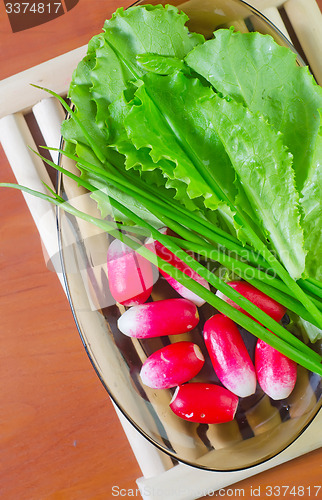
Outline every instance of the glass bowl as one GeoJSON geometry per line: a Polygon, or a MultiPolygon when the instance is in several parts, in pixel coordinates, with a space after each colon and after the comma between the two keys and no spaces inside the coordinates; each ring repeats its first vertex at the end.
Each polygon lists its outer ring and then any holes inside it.
{"type": "MultiPolygon", "coordinates": [[[[258,464],[278,454],[296,440],[310,423],[321,407],[321,378],[299,366],[296,387],[287,399],[273,402],[258,386],[254,395],[240,400],[235,418],[231,422],[211,425],[188,422],[177,417],[169,407],[174,389],[155,390],[143,385],[139,375],[142,364],[150,354],[169,343],[181,340],[194,340],[205,354],[202,332],[204,321],[214,314],[215,310],[206,304],[199,308],[200,322],[193,331],[181,335],[140,340],[127,337],[118,330],[117,321],[125,309],[123,305],[116,304],[109,291],[106,260],[107,250],[112,239],[95,226],[67,214],[62,210],[57,213],[62,260],[70,303],[82,341],[95,370],[108,393],[121,411],[140,433],[155,445],[175,459],[194,466],[210,470],[229,471],[244,469],[258,464]]],[[[183,3],[174,2],[176,6],[186,12],[190,19],[188,25],[191,30],[202,33],[209,38],[216,28],[233,26],[241,31],[256,31],[273,36],[278,44],[290,47],[289,41],[262,15],[242,1],[234,0],[189,0],[183,3]]],[[[65,176],[60,176],[58,193],[84,211],[99,217],[96,205],[85,190],[65,176]]],[[[154,285],[150,300],[157,300],[179,296],[156,272],[154,285]]],[[[208,362],[194,380],[219,382],[208,362]]],[[[255,339],[243,331],[250,354],[254,353],[255,339]]],[[[60,158],[64,167],[70,169],[76,168],[69,159],[60,158]]],[[[298,63],[303,64],[299,57],[298,63]]]]}

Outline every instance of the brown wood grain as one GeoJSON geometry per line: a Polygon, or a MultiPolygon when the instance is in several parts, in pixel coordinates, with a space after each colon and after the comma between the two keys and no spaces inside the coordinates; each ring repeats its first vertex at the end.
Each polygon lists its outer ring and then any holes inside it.
{"type": "Polygon", "coordinates": [[[127,7],[134,2],[129,1],[121,2],[119,0],[82,0],[71,10],[60,17],[45,24],[12,34],[11,27],[2,0],[0,4],[0,80],[5,78],[88,43],[91,37],[101,31],[105,19],[109,18],[116,9],[121,6],[127,7]]]}
{"type": "MultiPolygon", "coordinates": [[[[9,190],[1,190],[0,195],[0,459],[0,498],[6,500],[111,500],[112,486],[116,485],[129,491],[123,498],[140,497],[138,493],[131,496],[131,491],[136,489],[135,481],[141,474],[114,410],[88,359],[77,332],[67,300],[55,275],[46,268],[38,235],[21,193],[9,190]]],[[[86,43],[92,35],[101,29],[104,18],[109,16],[121,2],[116,0],[106,1],[80,0],[79,4],[67,14],[45,25],[15,34],[11,34],[2,2],[0,6],[0,75],[4,78],[86,43]]],[[[322,484],[322,450],[318,450],[293,461],[232,486],[220,498],[251,498],[251,489],[262,488],[261,498],[266,498],[266,486],[313,486],[322,484]],[[234,488],[240,488],[240,495],[234,488]]],[[[15,181],[3,152],[0,147],[0,181],[15,181]]],[[[300,496],[279,494],[280,498],[293,499],[300,496]]],[[[306,494],[305,498],[317,498],[313,489],[310,496],[306,494]]]]}

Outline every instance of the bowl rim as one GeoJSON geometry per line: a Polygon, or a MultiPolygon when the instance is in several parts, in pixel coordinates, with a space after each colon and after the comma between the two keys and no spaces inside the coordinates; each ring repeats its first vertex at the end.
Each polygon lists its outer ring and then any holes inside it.
{"type": "MultiPolygon", "coordinates": [[[[322,410],[322,396],[315,413],[309,420],[291,440],[279,450],[268,456],[260,460],[250,464],[229,469],[212,468],[209,466],[195,463],[180,457],[174,452],[157,442],[136,423],[118,401],[111,391],[101,375],[89,350],[87,342],[79,323],[70,290],[63,252],[62,234],[60,221],[63,210],[56,206],[56,222],[58,238],[58,243],[60,260],[65,287],[68,300],[77,329],[81,340],[91,364],[104,388],[115,406],[132,426],[151,444],[159,450],[178,462],[192,467],[201,470],[212,472],[226,473],[237,472],[252,469],[257,466],[261,465],[280,455],[293,445],[313,422],[322,410]]],[[[296,54],[297,58],[301,65],[307,65],[292,44],[280,30],[267,17],[254,7],[243,0],[231,0],[232,2],[243,4],[254,14],[267,24],[282,39],[286,46],[296,54]]],[[[60,195],[62,188],[64,175],[57,170],[56,183],[56,192],[60,195]]],[[[125,9],[138,5],[142,5],[149,4],[148,0],[137,0],[125,9]]],[[[63,155],[59,151],[57,164],[61,166],[63,159],[63,155]]],[[[59,150],[63,150],[65,141],[61,135],[59,150]]],[[[66,111],[64,120],[68,119],[70,115],[66,111]]],[[[176,7],[180,10],[180,5],[176,7]]],[[[163,5],[169,2],[165,2],[163,5]]]]}

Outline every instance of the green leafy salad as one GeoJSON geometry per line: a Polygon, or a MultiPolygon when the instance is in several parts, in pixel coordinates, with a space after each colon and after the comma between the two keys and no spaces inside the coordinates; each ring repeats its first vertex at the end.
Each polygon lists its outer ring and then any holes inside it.
{"type": "Polygon", "coordinates": [[[138,236],[146,231],[205,278],[213,288],[208,290],[160,258],[159,267],[199,295],[221,312],[298,363],[322,375],[320,355],[230,287],[220,277],[198,261],[211,259],[281,303],[305,324],[311,343],[322,338],[322,142],[321,129],[322,89],[315,82],[307,67],[298,66],[295,55],[289,48],[279,46],[269,35],[236,32],[232,29],[218,29],[209,41],[185,27],[188,17],[174,6],[146,5],[117,10],[110,20],[106,21],[102,33],[92,37],[87,54],[75,70],[69,92],[73,110],[60,98],[70,115],[61,127],[66,149],[61,153],[75,160],[82,175],[76,177],[59,166],[55,167],[92,192],[103,218],[96,219],[78,211],[55,194],[43,197],[80,217],[89,220],[133,248],[154,263],[156,257],[149,250],[121,231],[123,224],[138,236]],[[216,296],[213,289],[219,290],[248,312],[248,317],[216,296]],[[170,236],[159,231],[165,225],[178,236],[170,236]],[[112,206],[116,223],[108,221],[112,206]],[[191,257],[187,250],[192,251],[197,259],[191,257]]]}

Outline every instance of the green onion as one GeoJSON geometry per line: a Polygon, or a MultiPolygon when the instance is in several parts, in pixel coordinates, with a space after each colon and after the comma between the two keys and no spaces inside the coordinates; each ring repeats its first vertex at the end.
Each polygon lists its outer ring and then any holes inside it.
{"type": "MultiPolygon", "coordinates": [[[[201,276],[225,295],[231,299],[266,327],[271,329],[276,335],[283,339],[286,339],[289,344],[300,350],[305,354],[320,361],[321,359],[320,355],[311,350],[302,342],[297,338],[288,332],[280,325],[251,302],[242,296],[228,285],[220,280],[217,276],[211,273],[203,266],[198,263],[169,238],[158,231],[152,226],[108,195],[102,192],[102,195],[108,198],[111,205],[127,216],[134,222],[138,224],[142,227],[150,230],[152,237],[156,239],[175,254],[201,276]]],[[[81,185],[90,191],[96,191],[97,188],[58,165],[47,159],[43,158],[43,160],[81,185]]],[[[188,288],[196,283],[185,275],[185,281],[184,285],[188,288]]],[[[212,301],[218,301],[216,296],[212,301]]],[[[253,329],[249,330],[253,333],[253,329]]]]}
{"type": "MultiPolygon", "coordinates": [[[[192,279],[187,280],[187,276],[183,272],[157,257],[158,267],[181,283],[186,287],[189,282],[189,289],[201,297],[218,310],[286,356],[308,369],[322,376],[322,370],[321,357],[269,317],[270,323],[277,326],[281,337],[274,334],[220,298],[192,279]]],[[[25,187],[3,182],[0,186],[18,189],[48,201],[60,207],[65,211],[82,219],[94,224],[132,248],[152,263],[156,262],[156,255],[145,247],[118,231],[113,224],[81,212],[66,202],[62,202],[61,197],[55,198],[35,191],[25,187]]],[[[151,230],[152,236],[158,236],[159,241],[172,251],[174,250],[180,258],[202,275],[204,272],[193,259],[176,245],[168,242],[168,237],[161,234],[142,219],[143,226],[151,230]]],[[[246,310],[248,305],[253,306],[249,308],[260,311],[259,317],[266,319],[267,315],[230,287],[222,283],[225,295],[229,296],[229,292],[234,292],[230,298],[246,310]]],[[[114,201],[116,206],[129,215],[131,211],[114,201]]],[[[65,170],[66,175],[72,178],[77,177],[65,170]]],[[[139,217],[132,213],[133,221],[139,217]]],[[[60,166],[58,170],[65,171],[60,166]]],[[[81,184],[80,179],[77,180],[81,184]]]]}

